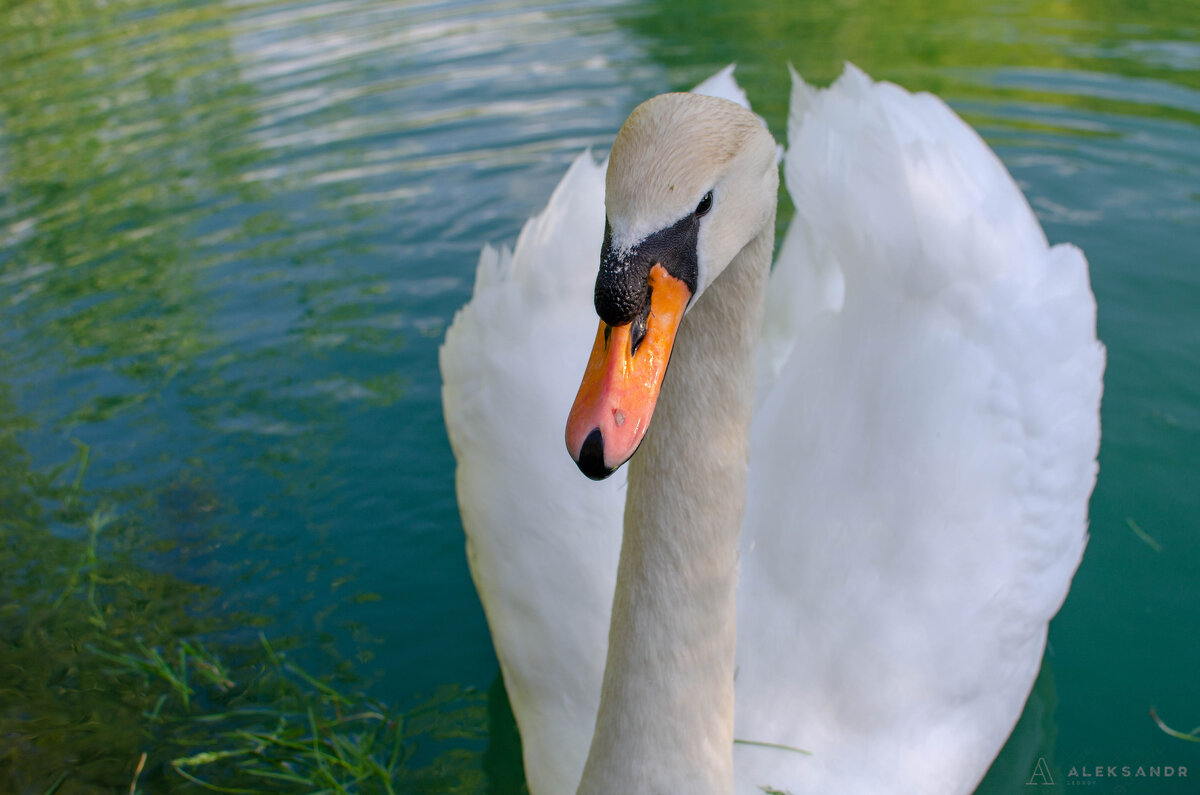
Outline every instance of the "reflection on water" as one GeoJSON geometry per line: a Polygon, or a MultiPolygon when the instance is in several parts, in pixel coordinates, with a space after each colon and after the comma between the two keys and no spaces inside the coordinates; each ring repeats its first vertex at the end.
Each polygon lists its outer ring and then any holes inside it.
{"type": "MultiPolygon", "coordinates": [[[[3,533],[53,495],[45,474],[88,445],[87,505],[104,505],[129,529],[130,557],[150,575],[212,594],[204,609],[234,638],[266,630],[300,638],[318,665],[317,647],[348,660],[374,693],[401,706],[447,682],[489,687],[497,669],[463,559],[449,450],[441,423],[435,349],[454,310],[467,298],[482,243],[511,240],[580,148],[605,149],[624,115],[641,97],[694,83],[729,61],[774,131],[784,131],[787,60],[810,79],[829,81],[849,58],[876,76],[944,95],[995,147],[1026,191],[1053,241],[1072,240],[1088,251],[1109,356],[1101,478],[1092,507],[1092,541],[1069,601],[1052,629],[1049,665],[997,782],[1017,782],[1031,753],[1060,764],[1185,763],[1194,749],[1164,736],[1145,717],[1149,705],[1188,728],[1200,718],[1200,694],[1184,673],[1200,659],[1194,577],[1200,554],[1188,531],[1200,513],[1193,487],[1200,465],[1200,330],[1192,317],[1200,292],[1194,264],[1200,208],[1200,12],[1185,2],[1011,3],[969,11],[945,0],[831,4],[772,0],[577,3],[372,1],[27,0],[11,7],[0,30],[0,398],[3,533]],[[1130,532],[1127,519],[1157,540],[1161,554],[1130,532]]],[[[43,511],[39,544],[82,543],[84,517],[43,511]]],[[[164,635],[197,632],[162,619],[164,635]]],[[[77,555],[30,547],[28,556],[77,555]]]]}

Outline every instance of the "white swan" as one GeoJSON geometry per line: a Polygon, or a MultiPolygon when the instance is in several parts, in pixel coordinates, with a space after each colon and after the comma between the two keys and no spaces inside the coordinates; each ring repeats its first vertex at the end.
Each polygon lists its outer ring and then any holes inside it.
{"type": "MultiPolygon", "coordinates": [[[[1041,661],[1048,622],[1062,602],[1085,545],[1087,503],[1095,479],[1104,350],[1095,338],[1095,308],[1083,254],[1069,244],[1050,247],[1022,195],[993,152],[937,98],[907,92],[850,68],[828,91],[814,91],[795,76],[785,174],[797,211],[768,282],[777,177],[771,139],[750,114],[726,103],[677,95],[654,99],[634,113],[618,137],[608,178],[611,233],[599,303],[609,314],[638,313],[643,297],[621,269],[650,271],[635,254],[653,233],[677,224],[676,249],[698,251],[696,273],[657,251],[652,279],[693,292],[649,433],[627,470],[599,484],[585,480],[562,449],[562,432],[593,336],[604,353],[592,302],[605,225],[605,170],[584,153],[570,168],[542,213],[524,227],[514,252],[483,250],[472,300],[457,314],[440,354],[447,426],[458,464],[457,486],[469,557],[523,740],[527,776],[532,793],[755,792],[766,786],[792,793],[967,792],[978,783],[1018,717],[1041,661]],[[712,210],[689,222],[708,190],[712,210]],[[733,743],[735,738],[811,751],[733,743]]],[[[613,393],[593,371],[567,437],[576,457],[613,393]]],[[[638,444],[624,417],[602,449],[583,451],[584,466],[614,466],[638,444]]],[[[698,89],[742,100],[728,69],[698,89]]],[[[656,302],[643,350],[662,356],[657,327],[666,309],[656,302]]],[[[628,349],[628,333],[616,329],[608,347],[628,349]]]]}

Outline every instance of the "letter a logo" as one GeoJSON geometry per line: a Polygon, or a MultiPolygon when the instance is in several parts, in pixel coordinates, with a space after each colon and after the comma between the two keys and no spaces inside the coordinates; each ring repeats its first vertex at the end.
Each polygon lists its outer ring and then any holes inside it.
{"type": "Polygon", "coordinates": [[[1044,757],[1039,757],[1031,775],[1030,779],[1026,782],[1026,786],[1035,785],[1053,785],[1054,781],[1047,763],[1044,757]]]}

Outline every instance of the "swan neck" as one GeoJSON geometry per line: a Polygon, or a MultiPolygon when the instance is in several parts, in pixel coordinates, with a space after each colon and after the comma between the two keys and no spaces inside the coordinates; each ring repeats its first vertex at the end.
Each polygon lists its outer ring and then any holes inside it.
{"type": "Polygon", "coordinates": [[[630,464],[624,527],[599,715],[579,794],[660,792],[731,793],[736,625],[737,544],[744,512],[757,345],[774,235],[773,217],[732,261],[687,314],[681,326],[650,430],[630,464]]]}

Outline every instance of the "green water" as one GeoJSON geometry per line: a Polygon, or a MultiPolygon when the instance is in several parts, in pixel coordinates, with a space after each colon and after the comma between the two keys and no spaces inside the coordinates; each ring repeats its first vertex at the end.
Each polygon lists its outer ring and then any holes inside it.
{"type": "MultiPolygon", "coordinates": [[[[1052,626],[1047,661],[1029,710],[983,791],[1019,792],[1042,756],[1058,785],[1112,792],[1200,792],[1200,746],[1166,736],[1147,715],[1150,707],[1183,732],[1200,724],[1200,137],[1200,4],[1193,2],[1007,2],[965,7],[955,2],[525,2],[8,0],[0,17],[0,534],[0,642],[19,652],[29,605],[45,604],[40,631],[68,651],[90,624],[57,617],[82,597],[58,600],[88,534],[86,516],[101,508],[115,518],[97,548],[141,596],[103,604],[106,632],[237,644],[260,632],[289,640],[312,671],[352,679],[376,697],[404,709],[446,684],[489,690],[498,668],[466,568],[440,405],[436,350],[454,310],[468,298],[478,251],[485,242],[510,242],[581,148],[605,150],[626,113],[645,96],[691,85],[732,60],[756,110],[783,136],[789,60],[808,79],[828,83],[850,59],[876,77],[939,93],[986,137],[1023,187],[1053,242],[1071,240],[1087,251],[1108,355],[1100,478],[1091,506],[1091,542],[1066,604],[1052,626]],[[1190,766],[1190,779],[1082,779],[1082,767],[1190,766]],[[87,473],[73,491],[80,442],[89,450],[87,473]]],[[[59,660],[9,654],[0,673],[0,787],[44,793],[66,765],[77,765],[61,792],[127,790],[134,759],[87,769],[110,735],[85,743],[56,710],[59,660]],[[44,757],[44,723],[59,720],[54,742],[84,749],[44,757]]],[[[461,762],[487,771],[493,791],[511,791],[512,740],[498,731],[461,762]]],[[[138,748],[136,709],[121,728],[138,748]]],[[[101,691],[84,711],[108,710],[101,691]]]]}

